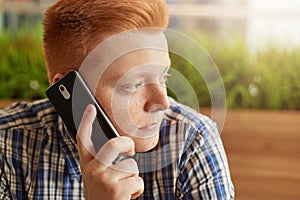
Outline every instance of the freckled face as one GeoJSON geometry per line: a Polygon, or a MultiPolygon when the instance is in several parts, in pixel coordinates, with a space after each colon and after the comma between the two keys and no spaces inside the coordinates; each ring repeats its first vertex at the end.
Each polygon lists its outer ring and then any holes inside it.
{"type": "Polygon", "coordinates": [[[153,148],[158,143],[160,125],[162,121],[164,113],[163,111],[168,108],[170,104],[166,92],[166,81],[170,64],[169,56],[167,51],[148,49],[144,49],[131,52],[119,58],[109,66],[100,79],[96,92],[96,97],[111,120],[121,135],[128,136],[134,140],[136,148],[136,152],[144,152],[153,148]]]}

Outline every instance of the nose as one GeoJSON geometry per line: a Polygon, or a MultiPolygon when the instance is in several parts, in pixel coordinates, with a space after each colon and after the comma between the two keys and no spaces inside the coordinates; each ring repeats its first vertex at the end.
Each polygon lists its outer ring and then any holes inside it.
{"type": "Polygon", "coordinates": [[[170,102],[168,96],[167,97],[166,87],[155,83],[151,83],[146,86],[146,95],[145,95],[147,98],[144,108],[146,112],[150,112],[161,111],[165,110],[170,107],[170,102]]]}

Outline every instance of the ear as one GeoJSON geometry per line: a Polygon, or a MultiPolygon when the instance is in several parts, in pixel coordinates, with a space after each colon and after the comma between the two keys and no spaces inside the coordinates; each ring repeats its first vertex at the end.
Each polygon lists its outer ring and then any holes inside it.
{"type": "Polygon", "coordinates": [[[59,73],[55,74],[55,75],[53,79],[51,84],[53,84],[61,78],[63,77],[63,74],[59,73]]]}

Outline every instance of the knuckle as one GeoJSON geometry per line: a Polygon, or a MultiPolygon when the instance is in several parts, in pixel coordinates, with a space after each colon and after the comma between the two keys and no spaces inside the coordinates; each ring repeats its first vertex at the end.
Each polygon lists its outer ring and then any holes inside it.
{"type": "Polygon", "coordinates": [[[102,183],[103,182],[109,182],[110,179],[111,181],[111,177],[108,173],[102,172],[101,173],[95,174],[94,177],[96,177],[100,179],[102,183]]]}
{"type": "Polygon", "coordinates": [[[137,177],[137,181],[140,186],[144,188],[144,182],[142,178],[141,177],[137,177]]]}
{"type": "Polygon", "coordinates": [[[114,147],[114,148],[118,146],[119,146],[120,141],[119,143],[119,137],[117,137],[115,138],[110,139],[108,143],[110,147],[114,147]]]}
{"type": "Polygon", "coordinates": [[[137,176],[139,172],[138,166],[135,160],[133,159],[125,159],[123,165],[125,166],[124,168],[124,172],[137,176]]]}
{"type": "Polygon", "coordinates": [[[129,137],[124,137],[122,138],[128,142],[128,144],[133,145],[134,145],[134,141],[129,137]]]}
{"type": "Polygon", "coordinates": [[[120,199],[118,198],[122,195],[121,192],[120,187],[116,184],[111,186],[110,191],[112,195],[113,199],[120,199]]]}
{"type": "Polygon", "coordinates": [[[134,178],[136,179],[135,180],[137,187],[140,187],[138,189],[141,191],[145,190],[144,189],[144,182],[142,178],[138,176],[134,178]]]}
{"type": "Polygon", "coordinates": [[[131,168],[138,169],[138,167],[137,163],[134,159],[130,158],[129,158],[125,161],[129,163],[127,163],[131,168]]]}
{"type": "Polygon", "coordinates": [[[102,180],[108,180],[109,178],[106,172],[105,171],[101,171],[97,168],[93,166],[89,166],[87,167],[83,169],[82,168],[82,172],[83,176],[84,176],[92,181],[93,180],[101,179],[102,180]]]}

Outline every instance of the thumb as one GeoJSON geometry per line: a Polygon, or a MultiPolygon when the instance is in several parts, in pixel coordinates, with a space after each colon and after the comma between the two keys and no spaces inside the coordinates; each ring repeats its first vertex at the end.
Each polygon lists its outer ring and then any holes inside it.
{"type": "Polygon", "coordinates": [[[76,138],[77,140],[77,145],[79,153],[80,161],[81,165],[83,165],[83,166],[92,160],[96,154],[94,148],[93,144],[91,140],[92,128],[93,121],[95,120],[96,115],[96,111],[95,107],[91,104],[89,104],[86,108],[83,114],[82,119],[79,126],[76,138]]]}

